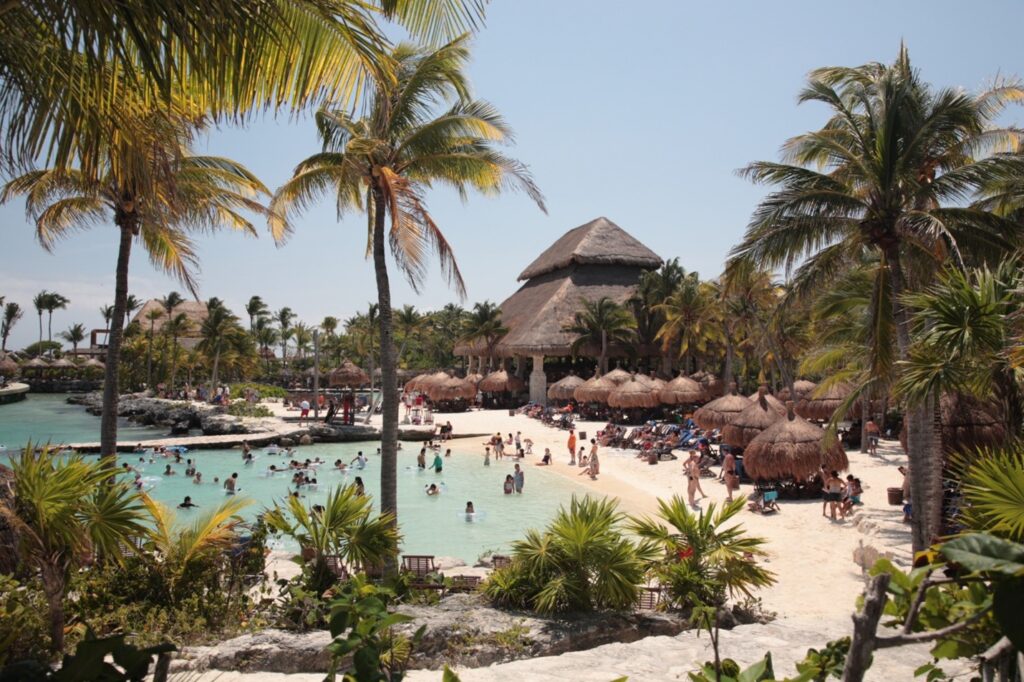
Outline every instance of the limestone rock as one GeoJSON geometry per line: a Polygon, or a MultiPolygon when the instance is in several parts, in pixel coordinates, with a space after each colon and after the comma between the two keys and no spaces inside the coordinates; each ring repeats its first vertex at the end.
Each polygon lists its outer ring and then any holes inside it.
{"type": "Polygon", "coordinates": [[[252,634],[240,636],[211,647],[198,647],[186,650],[183,660],[176,661],[175,670],[203,670],[212,669],[245,672],[303,673],[324,672],[328,669],[330,658],[326,648],[332,639],[328,631],[316,631],[300,633],[271,629],[252,634]]]}
{"type": "Polygon", "coordinates": [[[312,445],[314,442],[313,438],[307,433],[301,436],[298,441],[299,445],[312,445]]]}

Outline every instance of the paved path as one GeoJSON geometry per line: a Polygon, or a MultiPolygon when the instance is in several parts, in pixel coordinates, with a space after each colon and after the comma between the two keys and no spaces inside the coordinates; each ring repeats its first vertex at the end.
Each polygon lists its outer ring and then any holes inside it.
{"type": "MultiPolygon", "coordinates": [[[[259,447],[286,437],[296,438],[304,431],[265,431],[243,434],[187,436],[179,437],[172,437],[142,441],[144,447],[161,447],[182,446],[192,449],[220,449],[240,446],[244,441],[255,447],[259,447]]],[[[88,443],[74,443],[69,446],[80,452],[99,452],[101,443],[95,442],[88,443]]],[[[116,448],[120,451],[131,451],[138,445],[139,441],[119,442],[116,448]]]]}

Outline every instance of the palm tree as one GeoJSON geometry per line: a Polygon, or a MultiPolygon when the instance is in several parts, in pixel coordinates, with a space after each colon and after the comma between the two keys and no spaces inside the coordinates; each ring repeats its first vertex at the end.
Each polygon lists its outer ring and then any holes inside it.
{"type": "Polygon", "coordinates": [[[60,337],[67,342],[73,344],[73,349],[72,354],[77,356],[77,346],[84,340],[86,335],[84,323],[76,323],[68,328],[66,331],[60,333],[60,337]]]}
{"type": "Polygon", "coordinates": [[[324,332],[328,339],[332,338],[335,334],[339,325],[339,319],[333,316],[325,316],[320,325],[320,327],[324,332]]]}
{"type": "Polygon", "coordinates": [[[655,310],[663,314],[664,322],[655,335],[656,339],[661,340],[663,350],[676,349],[677,356],[683,358],[683,368],[685,372],[692,372],[694,354],[706,352],[709,340],[718,340],[720,329],[713,290],[708,284],[700,281],[698,273],[692,272],[685,275],[662,303],[655,306],[655,310]]]}
{"type": "Polygon", "coordinates": [[[149,130],[147,152],[152,158],[145,172],[157,175],[137,184],[135,177],[123,176],[118,172],[140,152],[114,144],[107,146],[104,169],[98,180],[77,169],[56,169],[32,171],[10,181],[0,193],[0,204],[24,193],[28,212],[36,218],[37,237],[45,248],[51,249],[58,238],[112,214],[119,236],[116,271],[113,322],[108,339],[101,423],[101,454],[113,456],[116,448],[119,357],[128,297],[128,269],[133,241],[138,238],[157,267],[173,274],[194,293],[195,287],[191,271],[198,262],[189,231],[216,229],[224,226],[255,234],[252,224],[239,211],[244,210],[265,214],[265,208],[253,198],[268,191],[246,168],[225,158],[190,155],[187,145],[195,131],[194,120],[169,120],[161,116],[145,117],[149,130]],[[139,195],[137,188],[154,191],[139,195]]]}
{"type": "Polygon", "coordinates": [[[30,443],[17,458],[12,458],[10,466],[14,474],[14,492],[17,504],[0,506],[0,513],[19,536],[18,550],[26,564],[37,570],[49,606],[50,648],[53,653],[62,652],[64,645],[65,615],[64,604],[71,576],[83,565],[99,554],[114,562],[121,562],[121,548],[129,543],[130,539],[146,533],[139,497],[127,485],[113,481],[117,472],[99,461],[87,461],[77,456],[58,454],[45,447],[37,454],[30,443]]]}
{"type": "Polygon", "coordinates": [[[257,317],[254,338],[262,353],[266,364],[266,372],[270,374],[270,357],[273,355],[268,350],[278,342],[278,332],[273,326],[269,317],[257,317]]]}
{"type": "Polygon", "coordinates": [[[651,563],[651,570],[668,590],[670,597],[681,607],[723,604],[727,597],[739,593],[749,597],[753,589],[768,587],[774,583],[774,575],[751,558],[764,555],[764,540],[746,535],[741,525],[722,527],[745,510],[747,500],[741,497],[717,507],[712,502],[705,511],[693,512],[683,498],[674,495],[670,501],[660,500],[658,518],[633,518],[631,529],[639,538],[653,543],[662,550],[661,558],[651,563]]]}
{"type": "Polygon", "coordinates": [[[145,314],[146,319],[149,323],[149,328],[147,336],[147,389],[152,391],[153,385],[153,365],[152,361],[154,340],[154,334],[155,322],[163,317],[163,310],[159,308],[154,308],[145,314]]]}
{"type": "Polygon", "coordinates": [[[276,504],[264,514],[264,520],[269,527],[294,539],[303,550],[313,550],[310,569],[310,588],[321,594],[337,580],[327,566],[327,557],[338,557],[345,563],[362,567],[379,566],[397,551],[399,535],[393,518],[386,513],[371,519],[372,506],[368,497],[357,494],[353,486],[340,486],[329,489],[326,501],[318,509],[307,509],[298,497],[289,497],[285,508],[276,504]]]}
{"type": "Polygon", "coordinates": [[[43,327],[42,316],[51,295],[47,290],[43,290],[33,297],[33,304],[37,312],[39,327],[39,347],[42,348],[43,334],[43,327]]]}
{"type": "Polygon", "coordinates": [[[207,303],[208,313],[200,328],[201,340],[196,348],[202,352],[211,360],[211,371],[209,395],[213,396],[219,380],[220,361],[223,354],[245,339],[246,335],[239,323],[239,319],[216,298],[211,298],[207,303]]]}
{"type": "MultiPolygon", "coordinates": [[[[665,262],[658,271],[646,271],[641,274],[635,294],[628,302],[637,322],[637,333],[640,344],[649,346],[655,344],[657,333],[665,323],[664,314],[657,306],[664,303],[671,293],[677,289],[686,275],[685,269],[679,265],[679,258],[674,258],[665,262]]],[[[662,372],[667,375],[671,373],[671,354],[663,350],[662,361],[662,372]]]]}
{"type": "Polygon", "coordinates": [[[288,307],[282,307],[275,315],[275,319],[278,325],[278,337],[281,341],[282,353],[282,365],[287,367],[287,344],[293,333],[292,328],[292,322],[295,317],[295,313],[288,307]]]}
{"type": "Polygon", "coordinates": [[[179,356],[178,339],[192,329],[192,323],[186,313],[177,313],[166,322],[164,326],[164,331],[171,337],[171,369],[169,385],[170,390],[173,392],[175,387],[179,356]]]}
{"type": "Polygon", "coordinates": [[[401,309],[393,313],[393,317],[395,322],[396,331],[401,335],[402,343],[396,356],[396,362],[400,365],[404,354],[410,340],[418,337],[422,330],[425,323],[424,316],[416,310],[414,306],[406,304],[401,309]]]}
{"type": "MultiPolygon", "coordinates": [[[[903,46],[893,65],[871,64],[856,68],[830,67],[813,71],[800,100],[822,102],[834,112],[824,129],[798,136],[786,144],[787,163],[756,162],[743,171],[751,180],[778,185],[755,211],[743,240],[733,251],[732,259],[748,260],[762,268],[773,269],[805,259],[795,275],[795,286],[808,291],[818,288],[867,251],[876,253],[888,276],[899,361],[908,360],[911,343],[910,319],[903,295],[940,260],[982,259],[1008,248],[1019,239],[1019,225],[961,201],[992,182],[1021,176],[1021,157],[989,153],[1021,143],[1016,130],[996,130],[992,125],[1006,102],[1024,98],[1024,90],[1012,82],[1001,82],[993,89],[973,96],[956,90],[933,90],[913,68],[903,46]]],[[[907,410],[908,442],[913,504],[913,549],[924,550],[939,532],[941,517],[941,460],[933,422],[935,395],[907,410]]]]}
{"type": "MultiPolygon", "coordinates": [[[[165,297],[158,300],[165,313],[167,320],[170,321],[174,315],[174,309],[185,300],[176,291],[172,291],[165,297]]],[[[169,331],[166,324],[162,326],[162,330],[164,341],[161,347],[161,354],[159,363],[161,379],[166,376],[166,355],[168,348],[168,343],[169,331]]]]}
{"type": "Polygon", "coordinates": [[[100,307],[99,310],[104,321],[105,326],[108,330],[113,316],[113,305],[106,304],[100,307]]]}
{"type": "Polygon", "coordinates": [[[245,307],[245,311],[249,317],[249,323],[250,331],[255,333],[255,323],[257,319],[268,314],[269,308],[260,296],[252,296],[249,300],[245,307]]]}
{"type": "Polygon", "coordinates": [[[292,335],[295,340],[296,355],[301,359],[305,359],[306,353],[309,349],[313,338],[312,329],[304,323],[300,322],[293,327],[292,331],[292,335]]]}
{"type": "Polygon", "coordinates": [[[15,325],[23,316],[23,311],[19,304],[13,301],[5,303],[2,321],[0,321],[0,351],[6,351],[6,344],[9,336],[15,325]]]}
{"type": "Polygon", "coordinates": [[[435,50],[425,52],[407,45],[398,45],[390,54],[392,78],[373,73],[366,105],[367,117],[355,121],[342,111],[321,109],[316,116],[324,150],[300,163],[291,179],[276,192],[273,203],[275,234],[282,235],[285,227],[275,223],[333,190],[339,212],[365,209],[367,213],[367,243],[373,256],[379,308],[383,398],[381,511],[392,514],[397,510],[396,469],[398,413],[397,361],[393,337],[390,285],[386,259],[386,242],[408,282],[418,291],[425,272],[427,252],[434,250],[439,257],[442,270],[461,295],[465,289],[450,246],[423,202],[423,194],[434,182],[452,186],[464,195],[470,189],[493,193],[512,185],[520,187],[543,208],[542,198],[523,165],[497,152],[495,145],[509,137],[510,131],[495,109],[486,103],[469,99],[464,68],[469,56],[465,38],[460,38],[435,50]],[[433,103],[456,97],[450,109],[435,116],[433,103]]]}
{"type": "Polygon", "coordinates": [[[460,340],[467,342],[484,341],[488,359],[488,369],[491,369],[491,363],[494,353],[494,348],[498,341],[508,332],[508,328],[502,324],[500,307],[488,300],[476,303],[471,311],[466,315],[460,340]]]}
{"type": "Polygon", "coordinates": [[[70,302],[68,298],[56,292],[49,292],[46,298],[44,306],[48,314],[47,330],[47,335],[48,341],[52,342],[52,316],[54,311],[60,309],[65,309],[70,302]]]}
{"type": "Polygon", "coordinates": [[[125,302],[124,327],[127,327],[135,310],[138,310],[142,305],[142,301],[138,299],[135,295],[129,294],[126,299],[125,302]]]}
{"type": "Polygon", "coordinates": [[[629,310],[607,297],[602,297],[595,301],[581,300],[581,309],[574,314],[573,323],[564,327],[563,331],[577,335],[569,348],[574,356],[585,346],[599,349],[599,369],[602,374],[608,372],[608,354],[609,346],[614,343],[628,347],[636,341],[636,322],[629,310]]]}
{"type": "Polygon", "coordinates": [[[452,340],[461,337],[466,311],[455,303],[448,303],[440,310],[429,315],[428,323],[430,331],[428,338],[430,365],[437,367],[447,366],[453,361],[452,348],[452,340]]]}

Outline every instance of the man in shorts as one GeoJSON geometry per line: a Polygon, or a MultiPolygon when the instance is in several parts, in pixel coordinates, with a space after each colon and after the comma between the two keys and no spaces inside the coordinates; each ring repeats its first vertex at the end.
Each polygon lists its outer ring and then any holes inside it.
{"type": "Polygon", "coordinates": [[[308,417],[310,408],[310,404],[308,400],[304,399],[300,402],[299,408],[300,407],[299,425],[302,425],[303,421],[304,420],[308,421],[308,417]]]}
{"type": "Polygon", "coordinates": [[[577,440],[574,430],[570,430],[567,445],[570,455],[570,465],[576,465],[576,444],[577,440]]]}

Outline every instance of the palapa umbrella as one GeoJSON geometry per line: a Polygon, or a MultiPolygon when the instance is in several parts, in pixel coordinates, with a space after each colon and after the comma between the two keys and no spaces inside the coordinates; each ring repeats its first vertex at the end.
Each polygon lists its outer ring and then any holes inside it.
{"type": "Polygon", "coordinates": [[[421,383],[429,376],[426,374],[419,374],[408,380],[404,386],[405,393],[420,390],[421,383]]]}
{"type": "Polygon", "coordinates": [[[477,391],[476,385],[465,379],[452,377],[443,382],[436,382],[427,387],[427,394],[431,400],[436,401],[469,400],[475,398],[477,391]]]}
{"type": "Polygon", "coordinates": [[[0,374],[7,376],[12,376],[18,373],[19,369],[18,364],[7,355],[0,360],[0,374]]]}
{"type": "Polygon", "coordinates": [[[660,404],[659,391],[650,385],[632,377],[631,380],[617,386],[609,392],[607,399],[609,406],[617,408],[647,408],[654,407],[660,404]]]}
{"type": "Polygon", "coordinates": [[[616,385],[622,384],[632,380],[633,376],[631,373],[618,367],[604,375],[604,378],[616,385]]]}
{"type": "Polygon", "coordinates": [[[480,381],[477,387],[480,391],[494,393],[504,392],[515,393],[525,390],[526,386],[524,382],[513,374],[509,374],[506,370],[502,369],[489,374],[480,381]]]}
{"type": "Polygon", "coordinates": [[[355,388],[369,383],[369,377],[364,371],[349,360],[344,360],[341,366],[331,371],[329,375],[329,385],[332,387],[342,387],[355,388]]]}
{"type": "Polygon", "coordinates": [[[817,383],[804,379],[799,379],[794,381],[793,388],[795,395],[792,399],[795,402],[804,398],[809,398],[817,387],[817,383]]]}
{"type": "Polygon", "coordinates": [[[702,370],[690,375],[690,378],[698,382],[701,386],[709,400],[710,399],[721,397],[724,393],[724,383],[716,376],[706,371],[702,370]]]}
{"type": "Polygon", "coordinates": [[[444,371],[438,371],[427,375],[419,377],[416,386],[416,390],[427,395],[433,386],[443,384],[452,377],[444,371]]]}
{"type": "Polygon", "coordinates": [[[58,359],[50,364],[50,368],[55,369],[76,369],[78,366],[66,358],[63,357],[58,359]]]}
{"type": "Polygon", "coordinates": [[[574,399],[579,402],[589,403],[591,402],[602,403],[606,403],[609,394],[617,385],[605,377],[596,373],[594,376],[586,381],[574,391],[574,399]]]}
{"type": "MultiPolygon", "coordinates": [[[[1007,435],[1006,424],[999,406],[991,402],[987,403],[969,395],[945,393],[941,396],[940,403],[941,423],[942,429],[941,436],[944,453],[970,452],[980,448],[1001,446],[1006,443],[1007,435]]],[[[907,425],[905,420],[899,436],[902,447],[907,450],[907,425]]]]}
{"type": "Polygon", "coordinates": [[[88,368],[101,369],[105,369],[104,363],[99,360],[95,358],[90,357],[84,362],[82,366],[88,368]]]}
{"type": "Polygon", "coordinates": [[[798,401],[795,408],[798,415],[806,419],[825,421],[830,420],[835,412],[849,396],[852,391],[850,384],[840,382],[833,384],[826,389],[818,386],[806,397],[798,401]]]}
{"type": "Polygon", "coordinates": [[[660,392],[667,384],[667,382],[660,378],[654,375],[653,371],[648,375],[637,373],[634,378],[637,381],[646,385],[656,391],[660,392]]]}
{"type": "Polygon", "coordinates": [[[484,377],[478,373],[471,373],[464,378],[468,381],[472,383],[474,387],[477,387],[480,381],[482,381],[484,377]]]}
{"type": "Polygon", "coordinates": [[[572,400],[576,389],[586,383],[582,378],[573,374],[571,374],[549,386],[547,393],[547,398],[554,400],[563,400],[565,401],[572,400]]]}
{"type": "Polygon", "coordinates": [[[670,405],[690,405],[704,403],[707,399],[707,395],[701,385],[695,380],[682,373],[667,384],[661,390],[659,395],[661,402],[670,405]]]}
{"type": "Polygon", "coordinates": [[[38,371],[50,368],[50,364],[41,358],[37,357],[30,360],[22,364],[22,369],[26,370],[38,371]]]}
{"type": "Polygon", "coordinates": [[[758,395],[752,400],[751,404],[735,416],[722,430],[723,441],[729,445],[745,448],[755,437],[782,418],[785,413],[785,408],[781,411],[767,401],[767,389],[763,384],[758,391],[758,395]]]}
{"type": "Polygon", "coordinates": [[[693,418],[700,427],[706,429],[722,428],[751,404],[751,400],[738,394],[736,390],[736,385],[733,381],[730,385],[729,393],[706,404],[694,413],[693,418]]]}
{"type": "Polygon", "coordinates": [[[846,454],[839,441],[834,435],[826,438],[826,431],[796,415],[792,400],[787,403],[787,415],[770,426],[748,443],[744,451],[743,468],[753,480],[777,480],[789,478],[805,480],[813,476],[823,464],[829,471],[841,471],[847,469],[849,465],[846,454]]]}

